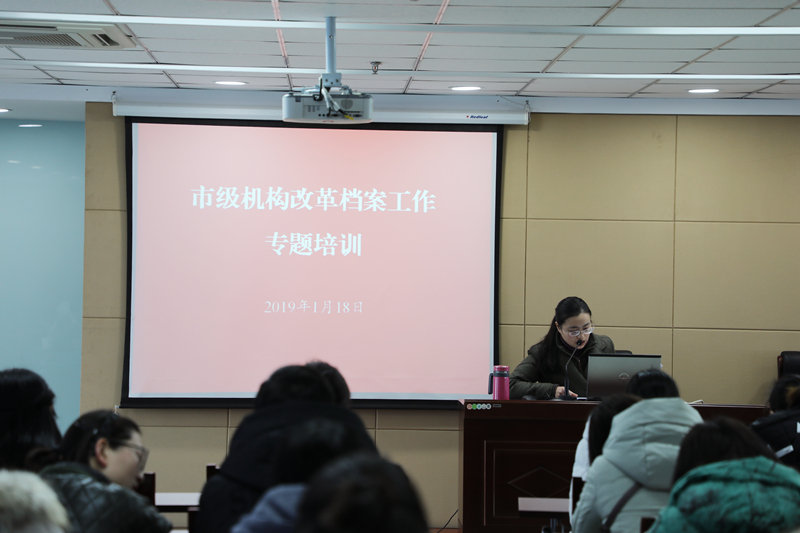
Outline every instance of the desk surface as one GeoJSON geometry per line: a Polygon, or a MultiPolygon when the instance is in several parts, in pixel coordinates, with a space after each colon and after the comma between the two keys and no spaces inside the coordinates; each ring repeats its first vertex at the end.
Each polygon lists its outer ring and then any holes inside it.
{"type": "Polygon", "coordinates": [[[157,492],[155,495],[155,506],[159,512],[187,512],[190,508],[199,506],[200,492],[189,493],[167,492],[157,492]]]}

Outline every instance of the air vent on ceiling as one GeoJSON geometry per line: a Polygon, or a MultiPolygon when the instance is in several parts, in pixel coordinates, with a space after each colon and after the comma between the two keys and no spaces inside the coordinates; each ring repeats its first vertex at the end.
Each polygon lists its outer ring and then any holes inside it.
{"type": "Polygon", "coordinates": [[[107,49],[114,49],[135,48],[135,44],[118,26],[105,24],[40,22],[32,23],[22,23],[15,21],[0,20],[0,46],[21,47],[69,48],[74,49],[84,48],[107,49]]]}

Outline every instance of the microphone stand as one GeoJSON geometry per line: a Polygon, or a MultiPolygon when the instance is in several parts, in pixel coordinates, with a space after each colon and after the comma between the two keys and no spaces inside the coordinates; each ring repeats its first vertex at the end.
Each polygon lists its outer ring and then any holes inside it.
{"type": "Polygon", "coordinates": [[[577,351],[583,343],[582,339],[578,339],[576,348],[575,348],[570,356],[565,367],[565,390],[563,398],[565,400],[575,400],[575,398],[570,395],[569,386],[568,368],[571,361],[577,351]]]}

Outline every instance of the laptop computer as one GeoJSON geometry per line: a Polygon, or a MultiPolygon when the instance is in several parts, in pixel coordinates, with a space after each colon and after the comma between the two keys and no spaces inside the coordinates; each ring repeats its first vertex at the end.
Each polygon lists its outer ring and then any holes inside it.
{"type": "Polygon", "coordinates": [[[597,354],[589,354],[588,359],[587,384],[587,399],[603,399],[615,394],[624,393],[630,378],[640,371],[652,368],[661,369],[661,355],[621,354],[611,354],[599,353],[597,354]]]}

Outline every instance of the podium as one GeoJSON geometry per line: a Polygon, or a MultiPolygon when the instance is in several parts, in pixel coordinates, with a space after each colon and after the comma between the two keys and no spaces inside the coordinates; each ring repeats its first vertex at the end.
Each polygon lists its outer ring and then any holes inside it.
{"type": "MultiPolygon", "coordinates": [[[[576,447],[581,438],[586,420],[598,402],[585,401],[463,400],[460,418],[460,437],[459,500],[463,533],[537,533],[553,519],[559,519],[567,532],[570,528],[568,517],[569,490],[576,447]]],[[[696,409],[705,420],[725,415],[748,424],[766,414],[764,406],[696,405],[696,409]]]]}

